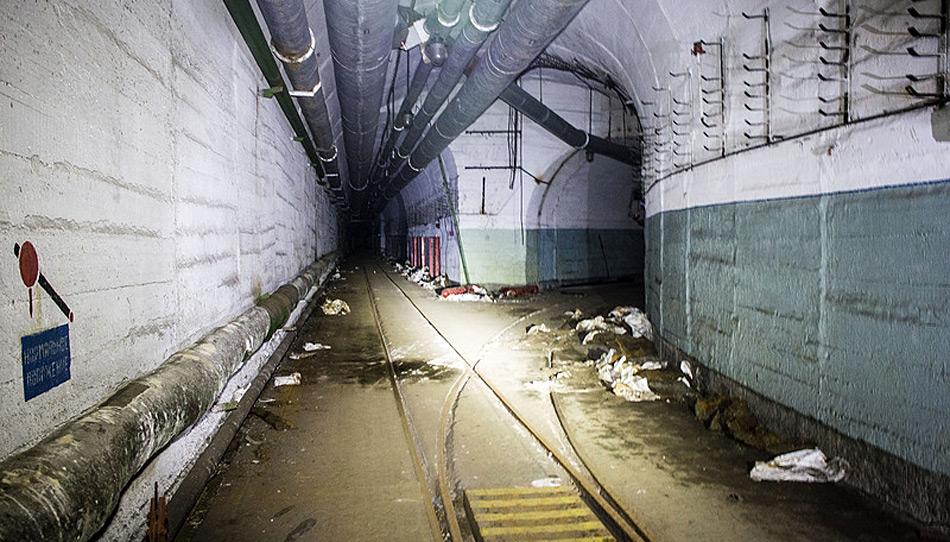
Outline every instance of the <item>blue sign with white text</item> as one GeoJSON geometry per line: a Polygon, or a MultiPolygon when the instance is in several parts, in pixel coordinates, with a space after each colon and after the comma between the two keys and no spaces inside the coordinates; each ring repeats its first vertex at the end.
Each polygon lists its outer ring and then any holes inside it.
{"type": "Polygon", "coordinates": [[[69,324],[64,325],[21,338],[24,397],[27,401],[69,380],[70,376],[70,363],[69,324]]]}

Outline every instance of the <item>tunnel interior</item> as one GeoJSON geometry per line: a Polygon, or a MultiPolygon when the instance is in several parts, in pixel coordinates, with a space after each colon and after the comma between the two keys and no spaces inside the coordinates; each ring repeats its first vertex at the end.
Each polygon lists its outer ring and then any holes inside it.
{"type": "Polygon", "coordinates": [[[0,239],[8,248],[3,273],[0,457],[0,540],[942,540],[950,537],[950,234],[949,0],[142,0],[0,2],[0,239]]]}

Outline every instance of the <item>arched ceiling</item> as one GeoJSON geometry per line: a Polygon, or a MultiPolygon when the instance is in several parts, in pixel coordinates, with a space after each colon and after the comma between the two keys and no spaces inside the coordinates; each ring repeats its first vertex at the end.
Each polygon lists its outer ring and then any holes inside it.
{"type": "Polygon", "coordinates": [[[647,155],[645,177],[663,177],[693,165],[749,148],[919,105],[939,92],[939,73],[942,67],[939,19],[941,0],[592,0],[547,51],[607,71],[624,85],[641,117],[647,155]]]}

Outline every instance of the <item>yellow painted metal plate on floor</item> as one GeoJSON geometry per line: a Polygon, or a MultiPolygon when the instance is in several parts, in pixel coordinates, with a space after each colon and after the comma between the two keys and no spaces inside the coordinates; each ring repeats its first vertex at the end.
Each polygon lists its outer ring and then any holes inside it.
{"type": "Polygon", "coordinates": [[[574,541],[592,542],[597,541],[610,541],[614,539],[595,515],[573,490],[563,487],[544,488],[524,487],[507,487],[503,488],[475,488],[464,490],[465,504],[477,540],[486,542],[523,540],[574,541]]]}

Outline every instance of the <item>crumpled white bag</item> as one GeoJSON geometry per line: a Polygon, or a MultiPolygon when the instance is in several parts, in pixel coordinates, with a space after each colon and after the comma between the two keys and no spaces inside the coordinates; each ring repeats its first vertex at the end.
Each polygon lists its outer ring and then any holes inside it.
{"type": "Polygon", "coordinates": [[[839,482],[845,477],[845,471],[848,466],[846,461],[840,458],[828,460],[821,450],[815,448],[795,451],[780,455],[767,462],[756,462],[749,476],[755,481],[781,481],[814,483],[839,482]]]}

